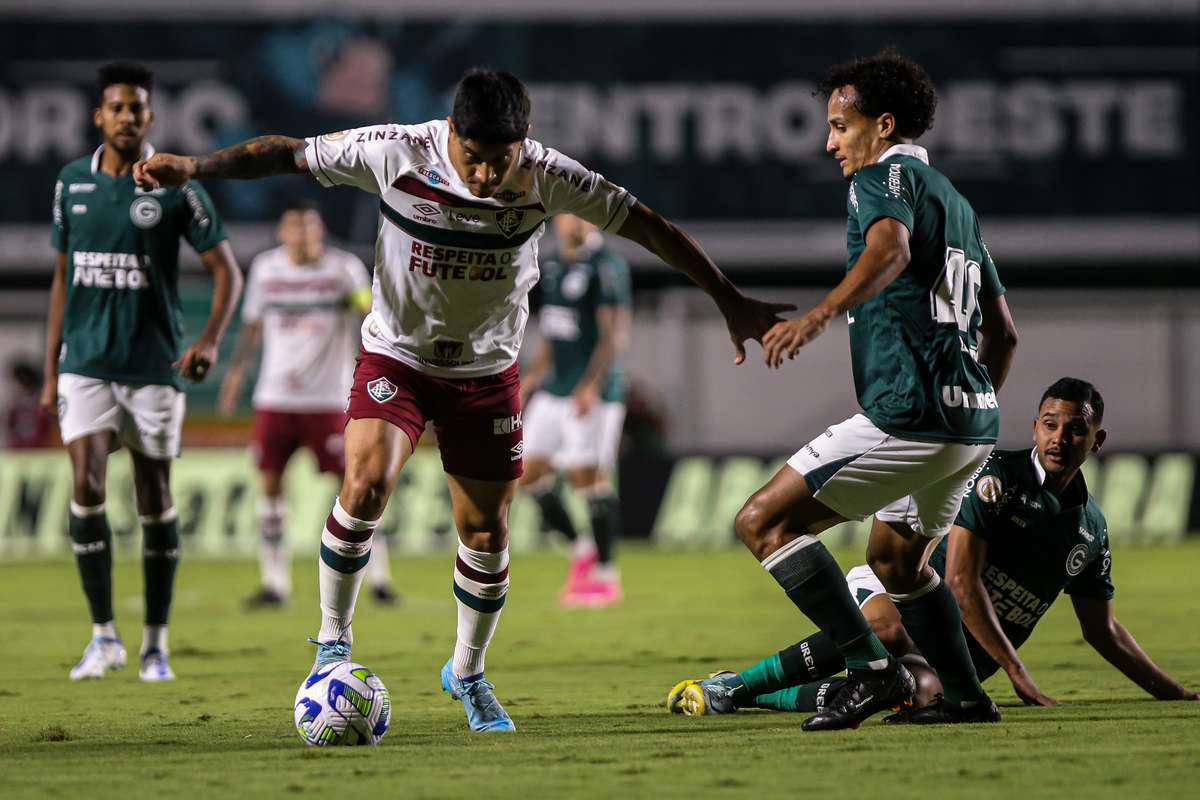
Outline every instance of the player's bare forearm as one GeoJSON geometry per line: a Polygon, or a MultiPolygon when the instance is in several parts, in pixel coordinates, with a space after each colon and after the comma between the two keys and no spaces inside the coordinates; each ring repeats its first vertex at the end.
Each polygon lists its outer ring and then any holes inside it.
{"type": "Polygon", "coordinates": [[[971,634],[993,660],[1010,674],[1016,671],[1024,671],[1024,666],[1011,643],[1004,633],[982,578],[988,547],[987,540],[958,525],[952,527],[948,544],[946,563],[947,581],[961,610],[964,623],[971,634]]]}
{"type": "Polygon", "coordinates": [[[235,257],[228,241],[223,241],[215,247],[200,253],[202,263],[213,278],[214,287],[209,318],[200,337],[202,341],[218,345],[231,319],[242,289],[243,279],[235,257]]]}
{"type": "Polygon", "coordinates": [[[308,169],[304,154],[305,145],[304,140],[280,135],[268,135],[258,137],[200,156],[193,157],[196,178],[253,179],[287,174],[306,173],[308,169]]]}
{"type": "Polygon", "coordinates": [[[599,389],[610,367],[619,353],[624,349],[630,323],[628,310],[615,306],[602,306],[597,311],[597,325],[599,332],[598,340],[580,383],[599,389]]]}
{"type": "Polygon", "coordinates": [[[44,374],[48,377],[57,373],[58,360],[61,349],[62,324],[66,298],[66,254],[61,252],[57,254],[49,301],[46,329],[46,350],[44,366],[44,374]]]}
{"type": "Polygon", "coordinates": [[[258,350],[262,337],[262,322],[246,322],[242,326],[230,365],[230,370],[244,370],[248,368],[258,350]]]}
{"type": "Polygon", "coordinates": [[[637,201],[617,234],[641,245],[671,267],[683,273],[714,299],[719,307],[725,307],[741,298],[741,293],[709,257],[698,243],[686,232],[641,203],[637,201]]]}
{"type": "Polygon", "coordinates": [[[980,304],[982,315],[978,353],[978,360],[987,369],[994,389],[999,392],[1010,370],[1018,343],[1018,335],[1004,296],[981,299],[980,304]]]}
{"type": "Polygon", "coordinates": [[[841,315],[875,297],[896,279],[907,266],[911,258],[908,242],[909,232],[900,221],[886,218],[875,223],[867,230],[866,247],[852,268],[841,281],[814,310],[824,314],[831,318],[841,315]]]}
{"type": "Polygon", "coordinates": [[[1154,663],[1124,626],[1113,616],[1111,601],[1072,597],[1072,599],[1084,638],[1099,654],[1141,688],[1158,700],[1197,700],[1197,693],[1189,691],[1154,663]]]}

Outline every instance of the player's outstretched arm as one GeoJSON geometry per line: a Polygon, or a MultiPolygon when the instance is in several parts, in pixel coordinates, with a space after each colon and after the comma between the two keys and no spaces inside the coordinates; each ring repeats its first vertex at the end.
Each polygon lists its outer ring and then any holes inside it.
{"type": "Polygon", "coordinates": [[[167,153],[157,153],[149,159],[137,162],[133,169],[133,176],[139,187],[149,191],[163,186],[179,186],[194,178],[252,179],[287,174],[308,173],[308,167],[304,154],[305,140],[279,135],[268,135],[258,137],[200,156],[183,156],[167,153]]]}
{"type": "Polygon", "coordinates": [[[247,370],[251,361],[258,349],[262,339],[262,321],[247,321],[242,324],[234,352],[219,391],[218,400],[218,410],[222,416],[230,416],[236,408],[241,396],[247,370]]]}
{"type": "Polygon", "coordinates": [[[722,272],[690,235],[640,202],[635,202],[618,234],[643,246],[671,267],[685,274],[712,298],[725,318],[735,349],[735,364],[741,364],[745,359],[744,342],[750,338],[761,343],[763,334],[773,325],[780,321],[778,314],[796,309],[794,305],[763,302],[744,296],[722,272]]]}
{"type": "Polygon", "coordinates": [[[1134,638],[1114,616],[1112,600],[1072,596],[1073,605],[1084,639],[1109,662],[1144,690],[1159,700],[1200,700],[1200,692],[1190,691],[1157,666],[1141,648],[1134,638]]]}
{"type": "Polygon", "coordinates": [[[763,337],[764,357],[768,368],[779,368],[784,357],[793,358],[799,348],[821,335],[836,317],[876,296],[899,276],[907,266],[911,257],[909,249],[909,231],[900,221],[890,218],[883,218],[871,225],[866,234],[866,247],[853,267],[838,285],[814,308],[799,318],[778,323],[763,337]]]}
{"type": "Polygon", "coordinates": [[[199,337],[173,365],[184,377],[197,382],[202,381],[217,361],[219,345],[237,304],[243,282],[242,275],[228,241],[221,241],[218,245],[200,253],[201,262],[215,281],[209,318],[199,337]]]}
{"type": "Polygon", "coordinates": [[[1000,295],[993,298],[980,298],[980,308],[982,315],[978,353],[978,360],[987,370],[994,389],[999,392],[1009,372],[1018,343],[1017,331],[1004,296],[1000,295]]]}
{"type": "Polygon", "coordinates": [[[946,579],[960,607],[964,623],[972,636],[1007,674],[1018,697],[1027,704],[1045,706],[1058,705],[1059,701],[1041,692],[1027,670],[1003,630],[982,578],[988,550],[988,541],[965,528],[955,525],[951,529],[946,562],[946,579]]]}
{"type": "Polygon", "coordinates": [[[63,315],[66,301],[66,280],[67,258],[66,253],[58,252],[51,289],[46,328],[46,351],[44,365],[42,392],[40,398],[40,405],[44,412],[53,415],[57,413],[57,392],[58,362],[62,344],[63,315]]]}

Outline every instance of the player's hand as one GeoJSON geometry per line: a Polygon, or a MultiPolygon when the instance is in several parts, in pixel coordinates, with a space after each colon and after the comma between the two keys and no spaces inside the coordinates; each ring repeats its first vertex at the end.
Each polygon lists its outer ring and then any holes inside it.
{"type": "Polygon", "coordinates": [[[48,415],[53,416],[57,415],[57,374],[52,374],[48,372],[45,377],[39,399],[39,406],[42,411],[48,415]]]}
{"type": "Polygon", "coordinates": [[[167,186],[181,186],[195,176],[196,168],[194,158],[166,153],[156,153],[149,159],[136,162],[133,168],[133,177],[139,188],[147,191],[167,186]]]}
{"type": "Polygon", "coordinates": [[[572,395],[572,403],[577,416],[584,417],[588,415],[591,411],[600,402],[600,394],[598,389],[594,385],[588,384],[582,384],[575,389],[572,395]]]}
{"type": "Polygon", "coordinates": [[[1009,674],[1015,692],[1025,704],[1036,706],[1051,706],[1060,705],[1059,701],[1041,692],[1026,670],[1022,669],[1009,674]]]}
{"type": "Polygon", "coordinates": [[[228,371],[220,387],[218,398],[218,410],[221,417],[231,417],[238,406],[244,382],[244,371],[236,366],[228,371]]]}
{"type": "Polygon", "coordinates": [[[735,350],[735,365],[741,365],[746,358],[744,343],[748,340],[753,340],[762,344],[764,334],[773,326],[782,321],[779,313],[797,310],[795,304],[769,303],[738,295],[732,302],[719,306],[725,319],[735,350]]]}
{"type": "Polygon", "coordinates": [[[799,348],[812,341],[827,330],[834,316],[819,308],[815,308],[799,318],[776,323],[762,338],[764,360],[768,368],[776,369],[780,367],[785,356],[790,359],[794,357],[799,348]]]}
{"type": "Polygon", "coordinates": [[[203,381],[211,369],[217,363],[218,351],[216,343],[203,340],[198,340],[189,347],[179,359],[172,364],[173,368],[177,369],[183,377],[197,383],[203,381]]]}

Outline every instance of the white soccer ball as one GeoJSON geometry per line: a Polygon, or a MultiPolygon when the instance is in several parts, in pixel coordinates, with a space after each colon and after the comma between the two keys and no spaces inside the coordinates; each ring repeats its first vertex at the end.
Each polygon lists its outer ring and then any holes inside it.
{"type": "Polygon", "coordinates": [[[294,719],[297,732],[306,744],[315,746],[336,745],[377,745],[389,729],[391,705],[388,691],[378,676],[361,664],[343,661],[314,672],[301,685],[295,698],[294,719]]]}

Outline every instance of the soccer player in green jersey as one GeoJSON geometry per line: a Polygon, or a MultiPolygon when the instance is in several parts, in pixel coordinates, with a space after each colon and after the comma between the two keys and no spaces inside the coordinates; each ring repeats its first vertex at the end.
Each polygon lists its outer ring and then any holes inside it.
{"type": "MultiPolygon", "coordinates": [[[[1003,669],[1020,699],[1030,705],[1058,705],[1036,685],[1017,652],[1061,592],[1069,594],[1085,641],[1148,694],[1160,700],[1200,700],[1200,694],[1184,687],[1156,665],[1114,615],[1110,551],[1105,518],[1087,488],[1080,467],[1104,443],[1103,398],[1091,383],[1073,378],[1061,378],[1044,392],[1033,427],[1034,450],[995,451],[968,483],[963,503],[950,535],[940,542],[929,563],[953,589],[963,614],[964,636],[980,681],[1003,669]]],[[[722,672],[710,679],[677,683],[667,698],[672,711],[694,715],[728,713],[744,706],[789,711],[818,711],[839,690],[845,661],[833,640],[819,632],[739,673],[722,672]]],[[[924,689],[915,707],[886,720],[895,723],[942,723],[960,719],[940,697],[942,686],[915,649],[897,607],[870,568],[863,564],[850,570],[845,581],[875,633],[893,654],[902,658],[924,689]]]]}
{"type": "Polygon", "coordinates": [[[840,568],[816,535],[838,522],[874,515],[867,560],[899,607],[907,631],[941,678],[946,700],[962,717],[980,721],[999,720],[999,713],[979,684],[961,629],[961,615],[950,590],[926,563],[929,553],[954,522],[965,483],[992,451],[1000,423],[996,393],[1008,370],[1017,339],[996,270],[982,240],[974,210],[945,177],[930,166],[927,151],[912,142],[931,126],[937,97],[925,70],[893,50],[832,67],[819,89],[828,99],[828,148],[848,181],[848,271],[841,283],[807,314],[775,325],[762,340],[767,365],[775,369],[844,314],[848,318],[854,383],[862,412],[818,435],[745,504],[734,522],[739,537],[795,603],[835,643],[849,666],[847,680],[819,713],[803,722],[804,730],[851,728],[878,711],[910,701],[915,688],[911,674],[890,655],[849,594],[840,568]]]}
{"type": "Polygon", "coordinates": [[[619,504],[611,480],[625,415],[623,370],[619,359],[628,339],[631,324],[629,271],[625,261],[608,249],[595,226],[573,215],[561,213],[552,219],[558,242],[558,256],[542,265],[540,282],[543,304],[540,313],[540,328],[543,338],[530,369],[522,377],[522,396],[532,397],[523,410],[525,471],[520,485],[534,497],[541,509],[544,523],[562,532],[574,544],[574,558],[559,600],[566,606],[603,607],[620,601],[622,592],[614,555],[620,522],[619,504]],[[555,470],[564,470],[571,485],[587,499],[593,536],[580,536],[556,489],[555,470]]]}
{"type": "Polygon", "coordinates": [[[111,533],[105,513],[107,455],[124,444],[131,452],[137,508],[144,535],[145,621],[139,676],[147,682],[173,679],[167,651],[167,624],[179,551],[177,516],[169,486],[171,460],[178,456],[185,401],[179,378],[201,381],[216,361],[219,342],[236,305],[242,277],[210,198],[197,182],[145,192],[135,186],[131,171],[135,162],[154,152],[145,139],[154,118],[151,109],[152,74],[144,65],[114,62],[99,69],[97,84],[100,96],[93,120],[103,139],[95,153],[65,165],[55,184],[52,239],[57,255],[49,305],[43,407],[57,407],[61,434],[73,466],[73,488],[68,527],[93,622],[92,638],[70,679],[99,678],[126,663],[126,652],[113,622],[111,533]],[[193,344],[184,349],[179,293],[178,250],[181,237],[195,249],[215,284],[207,325],[193,344]]]}

